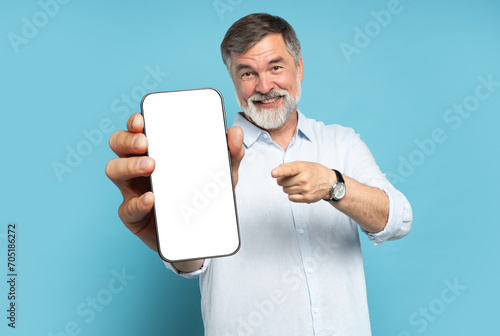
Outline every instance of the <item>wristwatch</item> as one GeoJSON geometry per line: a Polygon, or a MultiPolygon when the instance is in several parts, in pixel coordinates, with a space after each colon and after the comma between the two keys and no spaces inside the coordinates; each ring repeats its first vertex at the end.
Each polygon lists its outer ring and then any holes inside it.
{"type": "Polygon", "coordinates": [[[346,192],[346,188],[344,180],[342,174],[338,171],[334,169],[332,169],[335,173],[337,178],[337,182],[331,187],[331,196],[329,199],[325,199],[325,201],[333,202],[337,202],[339,201],[345,196],[346,192]]]}

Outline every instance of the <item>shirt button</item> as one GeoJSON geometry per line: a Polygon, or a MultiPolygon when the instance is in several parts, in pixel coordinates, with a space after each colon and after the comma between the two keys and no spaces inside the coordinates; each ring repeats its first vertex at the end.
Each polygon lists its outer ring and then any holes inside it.
{"type": "Polygon", "coordinates": [[[314,313],[317,314],[319,313],[319,309],[317,307],[315,310],[314,308],[314,313]]]}
{"type": "Polygon", "coordinates": [[[313,270],[312,269],[308,269],[307,272],[308,274],[312,274],[313,272],[313,270]]]}
{"type": "Polygon", "coordinates": [[[302,236],[304,234],[304,230],[302,229],[300,229],[299,232],[302,236]]]}
{"type": "Polygon", "coordinates": [[[264,133],[266,134],[263,134],[263,136],[266,140],[268,138],[268,134],[264,133]]]}

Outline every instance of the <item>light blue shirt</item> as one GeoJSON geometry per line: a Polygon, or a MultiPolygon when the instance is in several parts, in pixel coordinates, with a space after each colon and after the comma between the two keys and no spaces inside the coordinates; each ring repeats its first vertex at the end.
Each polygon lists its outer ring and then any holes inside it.
{"type": "Polygon", "coordinates": [[[321,201],[311,204],[291,202],[271,174],[271,170],[284,162],[303,161],[317,162],[329,168],[334,168],[359,182],[382,189],[388,196],[390,204],[389,218],[385,229],[377,234],[364,232],[376,244],[400,238],[409,232],[412,221],[412,211],[407,199],[389,183],[376,164],[367,146],[351,128],[324,124],[308,118],[299,112],[297,130],[286,151],[273,142],[269,133],[255,126],[238,113],[233,125],[242,127],[244,135],[245,156],[241,163],[236,193],[241,241],[241,249],[233,256],[206,260],[201,270],[180,275],[189,278],[200,276],[201,306],[206,335],[217,336],[260,335],[314,336],[344,335],[348,336],[371,335],[362,257],[357,224],[327,202],[321,201]]]}

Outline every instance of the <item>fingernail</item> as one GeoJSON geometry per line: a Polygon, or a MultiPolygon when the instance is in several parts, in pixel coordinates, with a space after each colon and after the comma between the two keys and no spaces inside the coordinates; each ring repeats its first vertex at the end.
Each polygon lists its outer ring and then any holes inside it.
{"type": "Polygon", "coordinates": [[[136,116],[135,114],[131,122],[131,129],[135,128],[134,127],[134,124],[137,118],[137,114],[136,116]]]}
{"type": "Polygon", "coordinates": [[[133,129],[133,125],[135,118],[135,116],[132,117],[131,116],[127,122],[126,126],[128,131],[132,131],[133,129]]]}
{"type": "Polygon", "coordinates": [[[142,140],[142,136],[139,134],[137,135],[136,135],[134,140],[133,143],[134,148],[137,149],[140,145],[142,140]]]}
{"type": "Polygon", "coordinates": [[[148,193],[144,195],[142,199],[142,204],[145,206],[147,206],[149,202],[150,194],[148,193]]]}
{"type": "Polygon", "coordinates": [[[273,170],[271,173],[272,177],[276,177],[278,174],[276,170],[273,170]]]}
{"type": "Polygon", "coordinates": [[[143,170],[145,169],[149,162],[149,158],[148,157],[144,157],[140,159],[138,165],[138,169],[143,170]]]}

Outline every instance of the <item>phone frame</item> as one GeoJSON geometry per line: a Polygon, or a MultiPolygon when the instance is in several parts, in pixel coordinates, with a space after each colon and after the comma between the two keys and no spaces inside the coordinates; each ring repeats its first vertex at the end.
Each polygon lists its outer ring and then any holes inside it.
{"type": "MultiPolygon", "coordinates": [[[[159,256],[165,261],[170,263],[175,262],[214,258],[230,256],[235,254],[240,250],[241,244],[241,240],[236,198],[234,187],[233,175],[230,152],[228,147],[227,150],[227,162],[229,166],[229,171],[231,186],[232,198],[234,206],[234,216],[236,227],[236,232],[238,244],[236,248],[232,252],[214,255],[207,255],[196,257],[181,259],[169,259],[162,253],[160,241],[158,219],[157,221],[156,199],[152,209],[155,222],[156,238],[159,256]]],[[[172,93],[193,91],[206,90],[212,90],[216,92],[220,98],[223,123],[226,134],[225,138],[226,146],[228,146],[227,139],[227,127],[223,95],[215,88],[199,88],[197,89],[178,90],[151,92],[146,94],[141,101],[141,114],[144,120],[143,134],[147,137],[146,116],[145,117],[144,104],[145,100],[150,96],[156,94],[172,93]]],[[[152,192],[154,193],[153,176],[154,172],[149,177],[152,192]]],[[[149,157],[149,145],[145,155],[149,157]]]]}

